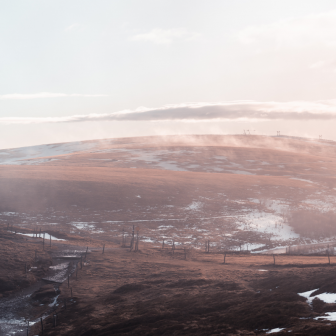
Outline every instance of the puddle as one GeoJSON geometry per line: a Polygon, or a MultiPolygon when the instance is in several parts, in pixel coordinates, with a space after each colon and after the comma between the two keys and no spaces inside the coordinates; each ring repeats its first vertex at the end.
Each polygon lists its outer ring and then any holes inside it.
{"type": "MultiPolygon", "coordinates": [[[[46,240],[50,240],[51,237],[51,240],[61,241],[65,241],[65,239],[63,239],[57,238],[53,236],[48,234],[49,233],[45,233],[44,236],[46,240]]],[[[32,233],[16,233],[18,234],[27,236],[32,237],[36,237],[36,235],[32,233]]],[[[43,233],[40,234],[40,236],[38,232],[37,237],[37,238],[41,238],[42,240],[43,236],[43,233]]]]}

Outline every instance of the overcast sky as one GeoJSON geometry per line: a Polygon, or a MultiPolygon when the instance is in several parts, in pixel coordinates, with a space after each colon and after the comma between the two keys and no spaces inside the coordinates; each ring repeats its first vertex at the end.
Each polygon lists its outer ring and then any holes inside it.
{"type": "Polygon", "coordinates": [[[6,148],[45,143],[102,138],[159,134],[226,133],[242,133],[244,129],[250,129],[256,134],[275,134],[278,129],[284,134],[329,138],[336,140],[336,28],[336,1],[327,0],[140,0],[95,0],[1,0],[0,8],[0,148],[6,148]]]}

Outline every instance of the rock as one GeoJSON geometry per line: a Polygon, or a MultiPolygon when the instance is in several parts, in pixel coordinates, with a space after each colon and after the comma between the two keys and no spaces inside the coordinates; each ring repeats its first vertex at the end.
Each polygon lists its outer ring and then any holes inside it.
{"type": "Polygon", "coordinates": [[[0,278],[0,293],[1,293],[13,290],[15,289],[15,284],[10,280],[8,280],[4,278],[0,278]]]}
{"type": "Polygon", "coordinates": [[[33,293],[31,297],[32,300],[37,301],[35,300],[39,301],[44,304],[47,303],[51,302],[57,293],[57,292],[52,284],[48,284],[40,287],[40,289],[33,293]]]}

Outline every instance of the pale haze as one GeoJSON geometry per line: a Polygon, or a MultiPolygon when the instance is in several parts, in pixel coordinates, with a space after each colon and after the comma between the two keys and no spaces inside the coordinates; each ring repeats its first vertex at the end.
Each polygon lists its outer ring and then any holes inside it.
{"type": "Polygon", "coordinates": [[[277,130],[283,134],[336,140],[334,129],[336,122],[336,1],[275,1],[271,0],[201,1],[95,1],[26,0],[22,1],[2,1],[0,5],[0,133],[0,149],[58,142],[144,135],[173,134],[241,134],[248,128],[252,134],[276,135],[277,130]]]}

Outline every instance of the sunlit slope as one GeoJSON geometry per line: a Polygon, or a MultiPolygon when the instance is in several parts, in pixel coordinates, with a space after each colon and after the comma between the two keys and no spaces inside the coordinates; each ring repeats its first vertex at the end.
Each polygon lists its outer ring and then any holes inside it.
{"type": "MultiPolygon", "coordinates": [[[[201,197],[209,210],[218,211],[221,207],[243,199],[258,198],[262,191],[264,198],[279,197],[294,200],[300,200],[303,194],[314,192],[318,187],[313,184],[281,177],[229,174],[219,174],[180,172],[149,169],[118,169],[95,167],[62,167],[40,166],[2,166],[0,170],[0,187],[1,207],[2,211],[41,211],[46,208],[52,208],[60,210],[67,210],[74,206],[96,210],[102,209],[107,210],[124,209],[133,211],[133,207],[150,207],[172,205],[180,207],[184,207],[201,197]]],[[[202,212],[206,212],[204,206],[202,212]]]]}
{"type": "Polygon", "coordinates": [[[170,237],[191,242],[202,238],[219,239],[225,236],[230,238],[233,244],[243,241],[259,245],[272,240],[278,244],[285,242],[319,238],[327,239],[336,234],[336,227],[329,224],[334,220],[330,214],[336,210],[336,147],[333,142],[327,142],[279,137],[245,136],[176,136],[115,139],[46,145],[0,151],[0,223],[20,223],[24,225],[66,225],[72,230],[86,230],[89,234],[119,235],[123,226],[141,225],[144,236],[149,241],[165,237],[170,237]]]}
{"type": "Polygon", "coordinates": [[[56,166],[103,167],[142,169],[158,169],[172,171],[222,173],[245,175],[263,175],[284,176],[305,179],[312,182],[316,181],[325,185],[329,183],[324,179],[334,176],[336,165],[336,145],[332,142],[312,141],[308,139],[295,139],[280,137],[250,136],[223,136],[210,135],[206,136],[182,136],[150,137],[115,139],[100,140],[81,142],[45,145],[5,150],[0,150],[0,165],[33,165],[56,166]]]}

